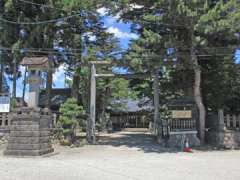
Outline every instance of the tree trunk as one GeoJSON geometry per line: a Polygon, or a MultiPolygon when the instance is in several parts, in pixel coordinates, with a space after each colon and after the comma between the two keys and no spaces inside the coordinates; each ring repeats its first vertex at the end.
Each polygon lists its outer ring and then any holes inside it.
{"type": "Polygon", "coordinates": [[[51,105],[51,98],[52,82],[52,73],[53,75],[52,67],[52,63],[50,59],[49,62],[47,76],[46,92],[47,101],[46,103],[46,107],[50,109],[51,105]]]}
{"type": "Polygon", "coordinates": [[[12,97],[15,98],[16,98],[16,85],[17,81],[16,83],[17,79],[17,64],[16,59],[14,56],[13,69],[13,82],[12,97]]]}
{"type": "Polygon", "coordinates": [[[156,133],[157,135],[158,131],[158,127],[160,119],[159,106],[159,90],[160,92],[159,85],[159,76],[157,70],[154,75],[154,80],[153,84],[154,92],[154,123],[153,125],[154,133],[156,133]]]}
{"type": "Polygon", "coordinates": [[[194,98],[198,109],[199,115],[199,129],[200,139],[203,144],[205,141],[205,127],[206,111],[205,107],[203,103],[201,92],[201,71],[200,66],[198,62],[197,58],[194,52],[192,50],[192,60],[194,64],[193,63],[194,73],[194,98]]]}
{"type": "Polygon", "coordinates": [[[1,62],[0,66],[1,70],[0,68],[0,93],[3,93],[3,85],[4,87],[3,82],[3,78],[4,74],[3,67],[2,56],[0,52],[0,64],[1,62]]]}
{"type": "Polygon", "coordinates": [[[25,68],[24,77],[23,82],[23,86],[22,99],[22,106],[24,106],[24,105],[25,99],[24,101],[25,97],[26,85],[26,78],[27,72],[27,68],[25,68]]]}
{"type": "Polygon", "coordinates": [[[205,142],[205,125],[206,115],[206,111],[205,107],[203,103],[203,100],[201,92],[201,67],[198,62],[198,59],[196,55],[194,42],[195,38],[194,33],[194,29],[193,22],[191,22],[191,26],[192,28],[190,33],[189,33],[191,36],[190,41],[191,39],[191,50],[190,54],[191,58],[191,62],[193,66],[194,74],[194,85],[193,90],[194,88],[194,96],[195,102],[197,106],[199,117],[199,134],[201,143],[204,144],[205,142]]]}
{"type": "Polygon", "coordinates": [[[75,72],[73,77],[72,92],[72,97],[76,99],[78,102],[79,100],[79,92],[80,80],[80,76],[76,73],[78,72],[75,72]]]}

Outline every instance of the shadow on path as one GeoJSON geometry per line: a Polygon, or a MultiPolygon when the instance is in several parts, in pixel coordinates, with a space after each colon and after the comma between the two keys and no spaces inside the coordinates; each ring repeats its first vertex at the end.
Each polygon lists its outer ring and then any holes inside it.
{"type": "Polygon", "coordinates": [[[136,148],[140,150],[140,151],[144,151],[146,153],[164,153],[168,152],[175,153],[177,152],[176,149],[169,149],[164,147],[160,147],[162,146],[156,142],[155,136],[147,132],[136,132],[120,131],[122,132],[110,133],[112,134],[107,134],[100,136],[99,143],[99,145],[109,145],[115,147],[120,147],[122,146],[130,148],[136,148]]]}

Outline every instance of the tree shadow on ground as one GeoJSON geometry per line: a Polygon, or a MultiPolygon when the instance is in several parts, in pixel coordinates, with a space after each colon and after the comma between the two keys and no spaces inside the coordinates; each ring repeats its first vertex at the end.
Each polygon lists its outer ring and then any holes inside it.
{"type": "Polygon", "coordinates": [[[105,136],[101,136],[98,143],[100,145],[107,145],[115,147],[121,147],[136,148],[140,151],[142,151],[146,153],[176,153],[181,151],[178,149],[168,148],[164,147],[158,143],[157,142],[155,136],[151,135],[153,134],[142,132],[119,132],[117,133],[113,133],[105,136]]]}

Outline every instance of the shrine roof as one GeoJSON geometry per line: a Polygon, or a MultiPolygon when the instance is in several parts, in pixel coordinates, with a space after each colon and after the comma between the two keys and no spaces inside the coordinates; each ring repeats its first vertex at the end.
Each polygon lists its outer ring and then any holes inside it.
{"type": "Polygon", "coordinates": [[[27,66],[30,65],[46,65],[48,62],[48,57],[24,57],[21,63],[21,65],[27,66]]]}

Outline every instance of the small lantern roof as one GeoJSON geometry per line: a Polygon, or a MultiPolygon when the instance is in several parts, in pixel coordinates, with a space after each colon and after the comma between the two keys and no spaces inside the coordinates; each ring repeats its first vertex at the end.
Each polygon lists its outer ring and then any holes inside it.
{"type": "Polygon", "coordinates": [[[48,67],[49,60],[48,57],[24,57],[21,63],[21,65],[31,67],[46,68],[48,67]]]}

